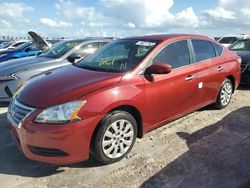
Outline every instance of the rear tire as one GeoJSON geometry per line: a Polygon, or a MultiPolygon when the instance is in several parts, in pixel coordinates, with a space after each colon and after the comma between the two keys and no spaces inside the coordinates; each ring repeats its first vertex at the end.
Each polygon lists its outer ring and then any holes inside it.
{"type": "Polygon", "coordinates": [[[233,85],[230,79],[226,78],[223,82],[220,89],[219,94],[218,94],[216,102],[214,104],[215,107],[219,109],[225,108],[230,102],[232,97],[233,89],[233,85]]]}
{"type": "Polygon", "coordinates": [[[137,125],[136,121],[132,115],[127,112],[123,111],[113,111],[105,116],[101,122],[100,121],[99,127],[96,132],[93,138],[92,143],[91,153],[94,158],[98,161],[103,164],[110,164],[119,161],[123,158],[129,153],[133,146],[135,142],[137,134],[137,125]]]}

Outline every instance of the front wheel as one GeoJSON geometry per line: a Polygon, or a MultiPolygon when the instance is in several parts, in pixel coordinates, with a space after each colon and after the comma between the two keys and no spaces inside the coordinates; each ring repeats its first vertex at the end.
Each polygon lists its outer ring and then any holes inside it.
{"type": "Polygon", "coordinates": [[[119,161],[127,155],[134,145],[137,134],[137,124],[133,116],[127,112],[123,111],[115,111],[106,115],[101,122],[92,142],[92,153],[93,157],[97,159],[100,162],[104,164],[110,164],[119,161]]]}
{"type": "Polygon", "coordinates": [[[233,89],[233,85],[231,81],[232,80],[230,80],[226,78],[223,83],[221,87],[218,95],[217,100],[215,103],[215,107],[219,109],[225,108],[230,102],[230,101],[232,97],[233,89]]]}

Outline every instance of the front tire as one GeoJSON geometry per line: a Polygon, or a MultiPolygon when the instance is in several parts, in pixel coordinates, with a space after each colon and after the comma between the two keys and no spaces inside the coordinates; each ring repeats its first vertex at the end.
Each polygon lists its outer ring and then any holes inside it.
{"type": "Polygon", "coordinates": [[[115,163],[123,158],[129,153],[133,146],[135,142],[137,134],[137,124],[133,116],[127,112],[123,111],[113,111],[105,116],[99,125],[97,131],[94,136],[92,143],[92,153],[93,157],[99,161],[100,163],[107,164],[115,163]]]}
{"type": "Polygon", "coordinates": [[[225,108],[230,102],[232,97],[233,89],[233,85],[230,79],[226,78],[222,84],[218,95],[217,97],[217,101],[215,102],[214,106],[219,109],[225,108]]]}

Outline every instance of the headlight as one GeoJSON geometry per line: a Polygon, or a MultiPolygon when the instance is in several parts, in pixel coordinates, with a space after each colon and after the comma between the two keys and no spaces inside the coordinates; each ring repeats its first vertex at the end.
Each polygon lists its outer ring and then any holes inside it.
{"type": "Polygon", "coordinates": [[[4,81],[15,80],[19,78],[13,74],[12,75],[0,76],[0,81],[4,81]]]}
{"type": "Polygon", "coordinates": [[[0,58],[4,57],[5,56],[9,54],[0,54],[0,58]]]}
{"type": "Polygon", "coordinates": [[[75,101],[62,104],[54,106],[48,108],[43,111],[36,117],[35,122],[40,123],[58,124],[67,123],[74,121],[79,120],[78,113],[82,107],[86,104],[87,101],[86,100],[82,101],[78,100],[80,101],[75,101]]]}

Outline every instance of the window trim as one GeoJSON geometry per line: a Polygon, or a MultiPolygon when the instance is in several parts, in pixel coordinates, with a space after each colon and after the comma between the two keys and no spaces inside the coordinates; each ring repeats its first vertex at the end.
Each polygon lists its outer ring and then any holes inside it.
{"type": "MultiPolygon", "coordinates": [[[[215,43],[217,46],[218,44],[212,41],[206,39],[194,38],[189,39],[191,40],[191,42],[194,58],[193,56],[194,60],[193,64],[197,64],[205,62],[211,60],[221,57],[224,55],[225,48],[223,46],[222,49],[223,49],[221,55],[219,56],[215,56],[215,57],[204,60],[197,62],[195,57],[195,53],[192,40],[198,40],[210,42],[213,48],[216,55],[217,55],[217,53],[213,44],[211,43],[215,43]]],[[[221,47],[220,44],[219,46],[221,47]]]]}

